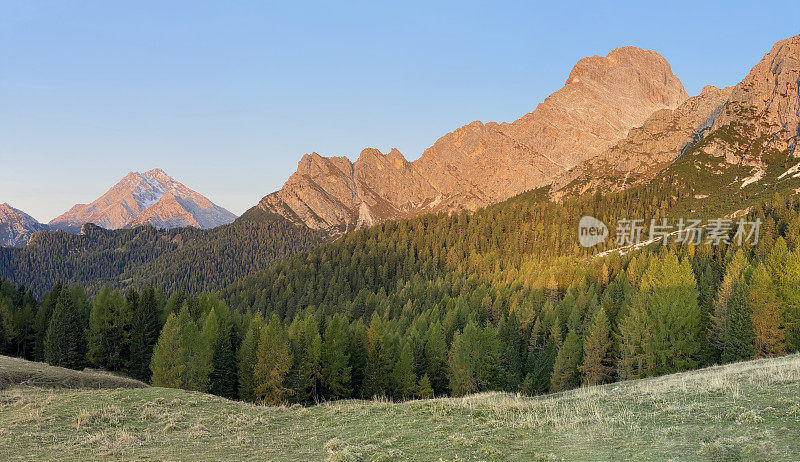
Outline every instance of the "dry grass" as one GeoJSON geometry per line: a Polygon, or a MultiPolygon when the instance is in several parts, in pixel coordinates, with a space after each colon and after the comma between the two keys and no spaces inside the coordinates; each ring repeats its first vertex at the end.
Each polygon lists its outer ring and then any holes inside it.
{"type": "Polygon", "coordinates": [[[637,460],[795,460],[800,451],[800,356],[747,362],[657,378],[581,389],[543,397],[527,397],[494,392],[464,397],[394,403],[384,400],[331,402],[308,408],[255,406],[192,392],[154,388],[131,390],[62,390],[16,387],[0,392],[0,460],[56,459],[243,460],[637,460]]]}
{"type": "Polygon", "coordinates": [[[49,388],[101,389],[108,388],[138,388],[147,387],[145,383],[129,378],[123,377],[100,371],[90,370],[79,371],[58,367],[51,366],[44,363],[32,362],[17,358],[0,355],[0,389],[16,386],[29,386],[49,388]]]}

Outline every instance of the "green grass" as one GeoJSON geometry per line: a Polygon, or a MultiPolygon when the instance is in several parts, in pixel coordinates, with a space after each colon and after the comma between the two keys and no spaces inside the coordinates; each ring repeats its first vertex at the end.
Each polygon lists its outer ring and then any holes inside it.
{"type": "Polygon", "coordinates": [[[144,383],[127,377],[123,377],[100,371],[91,370],[79,371],[58,367],[51,366],[43,363],[32,362],[17,358],[0,355],[0,389],[21,385],[31,387],[54,388],[91,389],[126,388],[140,388],[149,386],[144,383]]]}
{"type": "Polygon", "coordinates": [[[588,388],[533,399],[494,392],[461,398],[393,403],[382,401],[342,401],[311,407],[266,407],[239,403],[200,393],[158,388],[104,390],[47,389],[16,386],[0,392],[0,460],[90,460],[95,459],[168,460],[562,460],[793,460],[800,454],[800,355],[748,362],[656,378],[588,388]]]}

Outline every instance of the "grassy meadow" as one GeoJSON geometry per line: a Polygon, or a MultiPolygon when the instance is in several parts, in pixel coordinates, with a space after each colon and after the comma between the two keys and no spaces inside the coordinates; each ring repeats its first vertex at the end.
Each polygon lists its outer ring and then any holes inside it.
{"type": "Polygon", "coordinates": [[[13,385],[0,392],[0,460],[344,460],[796,460],[800,451],[800,354],[782,358],[751,361],[661,377],[588,388],[534,398],[498,393],[399,403],[378,400],[330,402],[311,407],[267,407],[235,402],[205,394],[164,388],[98,389],[13,385]]]}

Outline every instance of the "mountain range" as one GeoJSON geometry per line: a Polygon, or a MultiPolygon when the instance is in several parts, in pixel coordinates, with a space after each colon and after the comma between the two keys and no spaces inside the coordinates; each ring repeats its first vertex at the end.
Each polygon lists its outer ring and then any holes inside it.
{"type": "Polygon", "coordinates": [[[688,95],[664,58],[655,52],[632,47],[614,49],[605,57],[595,56],[582,59],[574,66],[563,88],[549,96],[530,113],[511,123],[473,122],[441,137],[414,162],[410,162],[395,148],[385,155],[374,149],[364,149],[354,164],[345,157],[324,157],[314,153],[304,156],[282,189],[263,198],[256,206],[312,228],[336,233],[390,219],[438,211],[471,210],[501,201],[528,190],[550,184],[566,171],[600,154],[627,136],[630,130],[643,124],[657,110],[673,110],[687,100],[688,95]]]}
{"type": "MultiPolygon", "coordinates": [[[[705,87],[700,95],[689,97],[667,61],[656,52],[632,47],[617,48],[606,55],[582,58],[571,71],[563,87],[545,99],[533,111],[510,123],[473,122],[442,136],[416,160],[410,163],[396,148],[385,154],[373,148],[364,149],[354,163],[346,157],[327,157],[314,153],[304,155],[282,188],[264,197],[247,215],[259,212],[280,216],[296,224],[336,236],[344,232],[388,220],[435,212],[472,211],[539,187],[547,187],[552,200],[593,191],[616,191],[651,180],[688,152],[699,152],[747,172],[736,176],[742,187],[767,183],[766,174],[771,163],[790,169],[800,132],[800,35],[776,43],[739,84],[727,88],[705,87]]],[[[79,204],[50,222],[48,227],[78,233],[85,222],[111,229],[148,225],[158,228],[193,227],[210,228],[232,222],[236,216],[178,182],[158,168],[144,173],[132,172],[91,204],[79,204]]],[[[18,212],[0,218],[6,229],[15,229],[0,245],[18,245],[44,226],[18,212]]]]}

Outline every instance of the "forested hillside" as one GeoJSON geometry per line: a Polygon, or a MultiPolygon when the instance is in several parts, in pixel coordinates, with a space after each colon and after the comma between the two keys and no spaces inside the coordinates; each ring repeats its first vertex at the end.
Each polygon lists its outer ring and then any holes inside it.
{"type": "Polygon", "coordinates": [[[88,293],[95,294],[103,284],[122,289],[130,287],[143,288],[149,281],[168,293],[175,291],[198,292],[219,289],[245,276],[265,268],[279,259],[313,247],[325,238],[321,233],[293,225],[283,218],[263,213],[251,214],[242,217],[232,224],[205,230],[190,227],[166,230],[143,227],[132,229],[108,230],[92,225],[85,225],[80,236],[64,232],[42,232],[35,234],[28,245],[22,248],[0,248],[0,275],[28,288],[39,296],[58,282],[76,283],[82,285],[88,293]]]}
{"type": "MultiPolygon", "coordinates": [[[[87,365],[126,372],[157,385],[184,388],[266,403],[309,403],[340,398],[385,395],[397,399],[502,390],[535,394],[630,378],[651,376],[748,358],[782,355],[800,348],[800,232],[800,199],[774,187],[757,196],[761,204],[747,212],[747,220],[762,221],[758,243],[733,244],[733,228],[726,237],[732,244],[657,242],[637,251],[597,256],[606,246],[588,250],[577,245],[576,225],[580,215],[591,214],[611,223],[622,217],[673,217],[697,200],[693,184],[678,180],[685,167],[679,163],[657,181],[616,194],[571,198],[560,204],[547,201],[542,191],[535,191],[473,214],[435,215],[390,222],[356,232],[284,260],[213,295],[186,296],[177,291],[168,297],[154,286],[122,293],[103,288],[91,301],[79,287],[55,286],[41,301],[6,284],[2,313],[6,352],[77,368],[87,365]]],[[[734,196],[716,203],[732,212],[756,197],[734,196]]]]}

